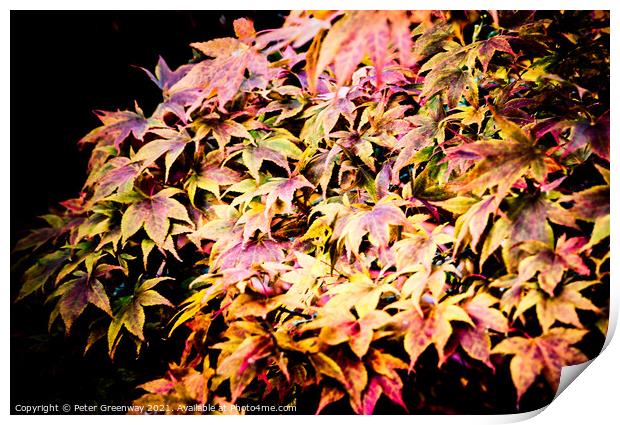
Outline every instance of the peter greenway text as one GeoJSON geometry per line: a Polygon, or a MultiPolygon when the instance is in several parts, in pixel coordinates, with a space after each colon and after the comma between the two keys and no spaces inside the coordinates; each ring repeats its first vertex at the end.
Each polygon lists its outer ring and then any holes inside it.
{"type": "Polygon", "coordinates": [[[110,413],[124,414],[131,413],[150,413],[145,406],[121,405],[109,405],[103,404],[99,405],[59,403],[49,403],[51,404],[31,405],[18,404],[14,406],[15,412],[22,414],[37,414],[41,415],[50,414],[74,414],[89,413],[93,414],[110,413]]]}
{"type": "Polygon", "coordinates": [[[51,414],[151,414],[164,413],[175,414],[198,413],[263,413],[294,413],[297,407],[293,405],[239,405],[235,404],[229,405],[210,405],[170,406],[165,404],[143,405],[111,405],[101,404],[95,405],[80,403],[68,404],[51,403],[49,404],[33,405],[17,404],[14,409],[17,414],[36,414],[40,415],[51,414]]]}

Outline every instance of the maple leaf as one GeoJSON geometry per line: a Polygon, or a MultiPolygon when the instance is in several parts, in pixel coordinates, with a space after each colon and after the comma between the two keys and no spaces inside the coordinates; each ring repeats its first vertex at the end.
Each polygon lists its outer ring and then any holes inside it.
{"type": "Polygon", "coordinates": [[[133,294],[114,316],[107,333],[109,354],[112,358],[121,338],[120,332],[123,327],[132,334],[141,340],[144,340],[143,329],[145,321],[144,307],[159,305],[173,306],[169,301],[152,288],[163,281],[173,279],[170,277],[159,277],[145,280],[141,283],[137,284],[133,294]]]}
{"type": "Polygon", "coordinates": [[[306,141],[311,145],[316,146],[322,140],[330,134],[341,116],[352,126],[356,116],[355,105],[348,97],[349,93],[348,88],[341,88],[340,90],[327,96],[323,96],[323,98],[327,97],[328,99],[310,107],[304,111],[302,117],[307,118],[302,129],[299,138],[306,141]]]}
{"type": "Polygon", "coordinates": [[[333,357],[334,362],[339,366],[342,371],[343,378],[342,383],[349,396],[349,404],[356,413],[361,413],[362,405],[362,394],[368,382],[368,372],[363,361],[350,355],[347,351],[338,351],[333,357]]]}
{"type": "Polygon", "coordinates": [[[408,414],[408,410],[402,398],[402,393],[403,383],[399,376],[392,378],[388,378],[381,375],[376,375],[371,378],[364,395],[362,411],[363,414],[372,414],[379,398],[383,393],[391,400],[403,408],[408,414]]]}
{"type": "Polygon", "coordinates": [[[225,153],[225,148],[230,142],[232,136],[250,140],[253,140],[253,137],[243,125],[231,119],[222,120],[217,114],[212,114],[200,118],[192,123],[192,127],[195,131],[194,139],[201,140],[211,134],[216,140],[221,151],[225,153]]]}
{"type": "Polygon", "coordinates": [[[260,180],[259,171],[264,161],[269,161],[281,167],[286,170],[289,175],[290,173],[289,165],[285,155],[275,150],[262,146],[255,147],[253,146],[249,146],[242,151],[242,158],[244,165],[248,168],[249,174],[257,180],[260,180]]]}
{"type": "Polygon", "coordinates": [[[439,366],[445,362],[444,349],[452,333],[451,321],[461,321],[469,324],[473,326],[472,320],[464,309],[454,304],[456,298],[448,298],[435,306],[425,315],[421,315],[414,309],[402,311],[393,316],[393,322],[395,326],[404,330],[404,347],[410,358],[409,370],[412,370],[418,358],[426,349],[429,345],[434,344],[439,357],[439,366]]]}
{"type": "Polygon", "coordinates": [[[210,192],[218,198],[221,197],[220,188],[224,186],[229,186],[241,181],[241,174],[230,168],[221,165],[221,156],[219,151],[211,151],[203,160],[200,170],[196,173],[192,173],[186,181],[185,186],[190,200],[193,204],[197,188],[210,192]]]}
{"type": "Polygon", "coordinates": [[[478,85],[475,77],[474,68],[476,48],[476,44],[461,46],[455,43],[446,43],[444,47],[445,51],[435,55],[425,62],[419,69],[420,74],[430,71],[424,78],[424,84],[421,96],[429,99],[440,92],[446,94],[449,108],[455,108],[464,95],[469,103],[477,109],[478,105],[478,85]]]}
{"type": "Polygon", "coordinates": [[[166,394],[174,388],[175,382],[167,379],[161,378],[146,383],[139,386],[139,388],[143,389],[151,393],[160,394],[166,394]]]}
{"type": "Polygon", "coordinates": [[[198,247],[200,247],[200,241],[206,239],[219,242],[228,241],[235,244],[234,236],[240,229],[234,225],[239,217],[239,213],[235,208],[228,205],[217,205],[211,207],[208,211],[208,219],[204,222],[198,221],[196,231],[188,234],[188,239],[194,243],[198,247]]]}
{"type": "MultiPolygon", "coordinates": [[[[339,309],[326,307],[326,311],[309,323],[303,326],[303,331],[318,329],[320,330],[319,339],[323,342],[329,345],[338,345],[347,341],[350,346],[352,351],[360,358],[365,356],[371,344],[374,334],[374,330],[383,326],[389,322],[391,318],[389,314],[383,311],[374,309],[367,311],[360,309],[357,314],[363,314],[360,319],[356,319],[350,311],[339,309]]],[[[331,305],[338,305],[341,300],[338,300],[331,305]]],[[[357,294],[351,295],[355,297],[357,294]]]]}
{"type": "Polygon", "coordinates": [[[171,197],[180,192],[179,189],[170,188],[162,190],[153,196],[147,197],[129,206],[123,215],[121,222],[121,231],[123,242],[124,242],[136,233],[143,226],[147,234],[159,247],[164,247],[166,238],[170,228],[170,219],[183,221],[193,226],[193,223],[188,216],[186,208],[178,201],[171,197]]]}
{"type": "Polygon", "coordinates": [[[419,231],[415,233],[407,233],[403,232],[401,239],[394,243],[393,248],[396,257],[395,262],[397,270],[404,271],[411,267],[411,265],[422,265],[425,270],[431,270],[432,266],[432,262],[439,245],[453,242],[454,238],[446,229],[446,226],[436,226],[431,232],[426,231],[421,225],[419,231]]]}
{"type": "Polygon", "coordinates": [[[132,162],[141,162],[143,167],[147,167],[154,163],[158,158],[165,154],[165,177],[164,181],[168,181],[169,172],[172,165],[183,152],[188,144],[194,141],[184,129],[180,132],[170,129],[153,130],[153,132],[164,138],[153,140],[145,144],[132,158],[132,162]]]}
{"type": "Polygon", "coordinates": [[[506,266],[511,273],[517,270],[521,261],[529,254],[522,243],[526,241],[537,241],[551,248],[553,244],[553,230],[549,221],[553,221],[566,226],[576,227],[574,220],[566,219],[569,214],[558,205],[550,202],[543,194],[535,194],[510,199],[508,203],[510,207],[507,215],[500,218],[491,229],[490,237],[485,242],[485,246],[483,246],[484,258],[493,251],[501,244],[503,246],[502,255],[506,266]]]}
{"type": "Polygon", "coordinates": [[[500,35],[498,36],[491,37],[486,40],[480,42],[480,46],[475,51],[475,53],[482,66],[485,73],[487,72],[488,66],[495,53],[499,51],[511,54],[513,57],[516,56],[509,43],[510,37],[500,35]]]}
{"type": "Polygon", "coordinates": [[[399,173],[403,168],[416,162],[417,157],[419,152],[426,147],[431,146],[434,138],[441,139],[441,131],[438,124],[440,115],[432,111],[429,116],[421,115],[416,115],[411,121],[416,127],[408,132],[399,139],[394,150],[400,150],[393,166],[391,183],[396,185],[399,181],[399,173]]]}
{"type": "Polygon", "coordinates": [[[392,355],[378,349],[370,348],[366,361],[370,369],[379,374],[391,379],[394,379],[398,377],[397,369],[407,369],[407,364],[398,358],[392,355]]]}
{"type": "Polygon", "coordinates": [[[341,367],[330,357],[323,353],[320,352],[311,354],[310,360],[318,376],[319,375],[324,375],[329,377],[335,379],[346,386],[347,382],[341,367]]]}
{"type": "Polygon", "coordinates": [[[235,33],[238,39],[243,40],[250,40],[254,39],[256,35],[256,31],[252,20],[245,18],[239,18],[234,21],[233,25],[235,33]]]}
{"type": "Polygon", "coordinates": [[[390,226],[402,226],[406,224],[406,217],[400,208],[388,199],[384,199],[375,205],[372,209],[355,212],[343,219],[342,223],[339,230],[335,230],[332,237],[345,245],[349,251],[357,255],[363,237],[368,233],[368,239],[371,244],[378,247],[387,247],[390,240],[390,226]]]}
{"type": "Polygon", "coordinates": [[[446,276],[446,271],[454,271],[453,267],[446,265],[442,265],[438,267],[432,267],[420,269],[414,265],[413,267],[410,266],[407,271],[416,270],[407,279],[403,284],[401,290],[401,298],[408,298],[412,303],[414,308],[419,314],[423,314],[420,305],[420,299],[430,291],[430,295],[434,301],[438,301],[445,292],[446,276]]]}
{"type": "Polygon", "coordinates": [[[359,358],[362,358],[367,352],[373,339],[374,334],[373,330],[380,328],[389,322],[391,318],[388,314],[380,310],[376,310],[370,312],[362,317],[357,321],[359,324],[359,334],[354,336],[349,342],[352,350],[359,358]]]}
{"type": "Polygon", "coordinates": [[[96,202],[105,198],[117,190],[120,192],[127,192],[133,188],[134,181],[140,174],[143,168],[140,164],[133,163],[129,158],[123,157],[112,158],[108,163],[109,167],[102,176],[97,179],[94,187],[94,191],[92,201],[96,202]]]}
{"type": "Polygon", "coordinates": [[[182,65],[173,72],[163,58],[160,55],[153,74],[152,72],[144,68],[141,68],[156,85],[161,89],[164,96],[167,96],[169,88],[173,86],[177,82],[186,75],[192,67],[190,64],[182,65]]]}
{"type": "Polygon", "coordinates": [[[535,338],[513,337],[502,341],[492,349],[492,353],[514,355],[510,363],[510,368],[512,379],[517,391],[517,403],[541,373],[552,387],[553,392],[557,391],[562,367],[581,363],[587,360],[586,356],[571,345],[580,341],[586,332],[578,329],[556,328],[535,338]]]}
{"type": "Polygon", "coordinates": [[[271,237],[271,225],[269,217],[266,216],[265,211],[265,205],[257,202],[252,202],[236,223],[244,225],[243,234],[243,240],[247,243],[257,230],[271,237]]]}
{"type": "MultiPolygon", "coordinates": [[[[363,57],[366,51],[370,51],[377,70],[377,78],[380,74],[385,58],[389,30],[386,20],[378,14],[359,12],[345,16],[330,29],[322,43],[317,59],[316,70],[316,75],[320,75],[329,63],[335,60],[335,71],[338,85],[343,85],[349,78],[363,57]]],[[[311,84],[311,92],[315,90],[311,84]]]]}
{"type": "Polygon", "coordinates": [[[292,11],[287,17],[282,27],[268,30],[262,32],[257,36],[256,47],[260,49],[264,49],[269,45],[265,52],[269,54],[289,45],[295,48],[299,48],[308,42],[322,29],[326,29],[330,27],[330,20],[340,13],[327,11],[324,17],[322,13],[318,13],[307,11],[292,11]]]}
{"type": "Polygon", "coordinates": [[[277,128],[267,133],[266,133],[264,137],[260,137],[255,140],[258,147],[263,147],[280,153],[290,160],[300,160],[303,154],[302,150],[295,144],[301,141],[286,129],[277,128]]]}
{"type": "Polygon", "coordinates": [[[599,309],[589,300],[581,295],[580,291],[598,282],[594,281],[577,281],[563,286],[561,291],[556,295],[548,295],[541,291],[535,290],[530,290],[525,297],[520,300],[518,307],[514,314],[517,316],[534,306],[536,307],[536,313],[540,324],[544,331],[548,331],[555,322],[559,321],[566,324],[570,324],[578,328],[583,328],[575,309],[594,311],[598,313],[599,309]]]}
{"type": "Polygon", "coordinates": [[[392,147],[394,140],[391,136],[396,135],[400,135],[406,132],[410,129],[416,118],[422,118],[420,114],[412,117],[403,117],[412,108],[407,105],[402,105],[397,102],[391,103],[387,103],[381,101],[376,104],[371,103],[364,108],[357,126],[357,133],[363,137],[363,140],[368,140],[381,146],[392,147]]]}
{"type": "MultiPolygon", "coordinates": [[[[396,369],[406,369],[407,365],[399,359],[376,349],[371,349],[363,361],[353,358],[345,352],[341,351],[334,357],[336,365],[342,370],[342,383],[349,395],[350,405],[357,414],[372,414],[375,406],[381,394],[385,394],[390,400],[399,405],[407,412],[407,409],[402,398],[403,383],[396,369]]],[[[327,405],[341,399],[343,392],[333,386],[322,392],[319,411],[327,405]]],[[[334,373],[334,377],[339,377],[338,373],[334,373]]]]}
{"type": "Polygon", "coordinates": [[[594,224],[588,245],[586,246],[590,247],[594,246],[606,238],[610,236],[610,215],[600,215],[594,220],[594,224]]]}
{"type": "MultiPolygon", "coordinates": [[[[539,252],[522,260],[519,264],[519,277],[524,280],[528,280],[539,271],[538,279],[540,287],[550,295],[553,295],[555,289],[560,281],[565,270],[571,269],[582,275],[588,276],[591,272],[579,255],[586,243],[585,238],[579,237],[570,238],[567,241],[565,233],[557,241],[555,251],[545,245],[533,244],[539,252]]],[[[524,249],[523,245],[519,248],[524,249]]]]}
{"type": "Polygon", "coordinates": [[[465,329],[459,329],[455,331],[458,342],[467,355],[471,358],[482,362],[494,371],[495,371],[495,367],[490,359],[491,351],[491,339],[487,330],[481,327],[470,327],[465,329]]]}
{"type": "Polygon", "coordinates": [[[52,214],[46,214],[39,217],[47,222],[48,226],[43,227],[36,229],[30,230],[27,235],[20,239],[15,245],[12,252],[17,252],[27,250],[35,250],[51,240],[57,238],[73,227],[71,222],[67,223],[64,217],[59,216],[52,214]]]}
{"type": "Polygon", "coordinates": [[[260,265],[265,262],[281,262],[284,258],[284,245],[270,240],[249,241],[245,244],[241,239],[227,248],[217,255],[213,263],[213,268],[222,270],[233,269],[238,269],[247,270],[252,268],[253,266],[260,265]]]}
{"type": "Polygon", "coordinates": [[[540,163],[540,157],[534,147],[515,142],[495,140],[491,141],[480,141],[451,148],[446,150],[447,160],[473,159],[477,161],[476,165],[466,174],[449,183],[449,189],[460,193],[478,190],[485,190],[496,186],[498,194],[503,197],[518,179],[522,177],[531,167],[538,167],[540,163]]]}
{"type": "MultiPolygon", "coordinates": [[[[200,403],[207,403],[209,394],[208,385],[215,372],[210,366],[208,360],[203,363],[203,370],[199,372],[191,367],[172,365],[169,375],[165,378],[155,379],[137,387],[149,393],[144,395],[134,402],[135,405],[142,406],[152,403],[176,403],[188,397],[200,403]]],[[[192,412],[191,407],[182,404],[177,406],[182,413],[186,407],[188,412],[192,412]]]]}
{"type": "Polygon", "coordinates": [[[96,111],[98,118],[102,121],[103,125],[93,130],[85,136],[79,142],[80,144],[95,143],[99,146],[112,146],[118,149],[120,144],[132,133],[137,140],[142,140],[149,127],[150,123],[144,116],[138,107],[137,112],[127,111],[118,111],[114,112],[104,111],[96,111]]]}
{"type": "Polygon", "coordinates": [[[491,306],[498,304],[499,300],[488,293],[484,292],[480,292],[464,304],[464,309],[472,319],[477,326],[486,329],[492,329],[499,332],[505,333],[509,330],[507,318],[498,310],[491,306]]]}
{"type": "Polygon", "coordinates": [[[280,95],[284,95],[283,99],[273,100],[266,106],[260,109],[259,113],[267,113],[277,111],[281,111],[273,123],[274,127],[278,125],[288,118],[293,117],[300,113],[304,109],[305,101],[302,94],[302,90],[294,86],[282,86],[280,87],[274,87],[272,91],[280,95]]]}
{"type": "Polygon", "coordinates": [[[421,95],[425,97],[430,98],[440,92],[445,92],[447,96],[448,106],[453,109],[458,105],[464,95],[472,105],[477,106],[478,102],[478,87],[476,81],[471,73],[460,68],[447,69],[443,68],[439,71],[434,72],[425,77],[424,87],[421,95]]]}
{"type": "Polygon", "coordinates": [[[454,36],[452,27],[449,23],[440,21],[432,25],[420,25],[413,31],[412,35],[418,36],[415,41],[413,54],[416,61],[427,57],[431,57],[445,49],[450,47],[454,44],[450,41],[454,36]]]}
{"type": "Polygon", "coordinates": [[[187,75],[187,74],[194,66],[194,64],[186,64],[179,66],[176,70],[172,71],[167,64],[164,59],[160,56],[156,65],[154,74],[145,68],[141,68],[162,92],[163,100],[157,107],[153,114],[153,117],[163,121],[165,115],[168,111],[175,115],[186,125],[190,114],[186,114],[185,107],[194,104],[200,97],[200,90],[192,87],[171,92],[171,88],[187,75]]]}
{"type": "Polygon", "coordinates": [[[571,195],[564,196],[558,200],[561,202],[573,202],[573,204],[569,209],[570,213],[579,219],[586,221],[593,221],[599,218],[609,215],[610,209],[610,185],[597,185],[571,195]]]}
{"type": "Polygon", "coordinates": [[[509,329],[508,320],[501,311],[491,307],[499,302],[499,300],[487,293],[481,292],[476,295],[469,301],[465,303],[463,307],[474,323],[476,327],[469,327],[462,329],[458,329],[456,333],[461,346],[470,357],[481,361],[494,370],[495,368],[490,360],[491,350],[491,341],[489,333],[489,329],[503,333],[507,333],[509,329]]]}
{"type": "Polygon", "coordinates": [[[341,399],[345,396],[345,392],[339,388],[332,386],[326,386],[328,385],[322,387],[320,399],[315,415],[318,415],[324,408],[330,404],[334,403],[341,399]]]}
{"type": "Polygon", "coordinates": [[[251,192],[251,197],[266,195],[265,204],[265,215],[272,215],[276,213],[285,214],[293,213],[293,207],[292,202],[296,191],[306,187],[315,188],[303,175],[298,175],[290,178],[271,178],[265,183],[260,186],[253,192],[251,192]],[[272,207],[276,207],[273,212],[272,207]]]}
{"type": "Polygon", "coordinates": [[[383,293],[388,292],[396,293],[396,289],[388,283],[376,284],[367,276],[361,273],[357,273],[349,278],[348,281],[335,285],[329,289],[328,294],[332,296],[325,307],[335,306],[339,306],[346,311],[354,306],[359,317],[363,317],[375,310],[383,293]]]}
{"type": "Polygon", "coordinates": [[[57,297],[60,297],[58,304],[59,311],[65,325],[67,334],[69,334],[74,321],[82,314],[88,304],[92,304],[112,317],[109,299],[103,285],[96,277],[92,277],[87,273],[80,271],[74,273],[76,277],[65,282],[54,291],[47,300],[57,297]]]}
{"type": "Polygon", "coordinates": [[[603,159],[610,161],[610,120],[609,111],[607,111],[594,122],[584,121],[580,121],[575,124],[572,129],[570,142],[563,147],[564,153],[570,153],[588,144],[594,153],[603,159]]]}
{"type": "MultiPolygon", "coordinates": [[[[340,87],[347,82],[366,53],[371,57],[376,71],[377,87],[381,86],[382,71],[387,60],[389,43],[395,49],[402,50],[400,58],[404,66],[409,65],[410,59],[411,39],[405,35],[411,22],[420,20],[415,14],[410,16],[404,11],[353,11],[346,14],[332,26],[322,41],[314,68],[317,78],[333,60],[337,83],[340,87]]],[[[311,93],[316,91],[317,81],[312,79],[309,83],[311,93]]]]}
{"type": "Polygon", "coordinates": [[[90,274],[94,266],[105,253],[99,252],[93,252],[94,245],[90,242],[82,242],[71,246],[72,252],[71,260],[60,269],[56,275],[55,282],[57,284],[61,282],[64,278],[74,272],[80,265],[84,264],[90,274]]]}
{"type": "Polygon", "coordinates": [[[233,99],[239,91],[244,79],[244,74],[247,69],[251,75],[268,78],[270,72],[268,59],[253,47],[237,39],[231,38],[220,38],[214,40],[198,43],[192,43],[191,46],[206,55],[215,59],[202,61],[197,64],[181,79],[171,87],[171,93],[189,89],[201,89],[207,98],[212,92],[217,94],[219,107],[223,111],[227,102],[233,99]]]}
{"type": "Polygon", "coordinates": [[[529,171],[535,179],[541,183],[545,181],[547,173],[547,167],[540,149],[524,131],[514,123],[498,115],[495,110],[491,109],[496,124],[501,129],[504,140],[484,140],[455,147],[446,150],[446,157],[447,161],[474,159],[478,161],[474,167],[465,174],[448,185],[449,189],[462,193],[477,190],[483,190],[497,186],[497,194],[503,198],[516,182],[520,178],[529,171]]]}
{"type": "Polygon", "coordinates": [[[457,252],[463,240],[467,237],[470,239],[470,245],[475,252],[476,248],[481,236],[486,228],[489,216],[497,210],[499,202],[496,196],[490,195],[483,198],[469,207],[464,214],[460,216],[456,221],[454,230],[455,236],[454,251],[457,252]]]}
{"type": "Polygon", "coordinates": [[[238,295],[228,308],[228,313],[230,318],[234,318],[249,317],[249,316],[266,318],[267,314],[281,307],[292,310],[303,306],[298,304],[294,295],[288,293],[262,299],[258,299],[246,292],[245,294],[238,295]]]}
{"type": "Polygon", "coordinates": [[[22,280],[22,285],[19,293],[16,299],[18,301],[43,287],[46,283],[62,266],[65,262],[71,258],[71,254],[69,250],[57,250],[45,255],[38,259],[36,263],[27,269],[24,273],[22,280]]]}
{"type": "Polygon", "coordinates": [[[102,208],[101,210],[84,220],[77,229],[77,234],[74,240],[75,243],[79,243],[83,240],[92,240],[97,236],[107,235],[111,231],[113,232],[114,223],[110,216],[114,213],[113,208],[102,208]]]}
{"type": "Polygon", "coordinates": [[[309,306],[313,301],[318,286],[321,285],[323,277],[330,274],[330,264],[328,256],[326,254],[315,257],[299,252],[294,252],[295,261],[295,268],[282,274],[281,279],[291,285],[286,292],[296,294],[299,300],[309,306]]]}

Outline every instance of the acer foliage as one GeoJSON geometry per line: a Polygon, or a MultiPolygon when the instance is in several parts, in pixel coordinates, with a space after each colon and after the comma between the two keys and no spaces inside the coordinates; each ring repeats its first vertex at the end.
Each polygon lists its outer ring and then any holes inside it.
{"type": "Polygon", "coordinates": [[[562,367],[583,362],[597,353],[587,341],[601,341],[607,331],[609,273],[609,14],[604,12],[494,12],[388,11],[316,12],[291,12],[282,27],[258,32],[247,18],[234,21],[235,36],[193,43],[196,55],[192,62],[172,70],[161,57],[154,72],[144,70],[162,92],[162,101],[154,111],[98,112],[102,124],[79,141],[92,151],[86,182],[79,197],[63,202],[61,208],[45,216],[46,226],[32,231],[14,249],[30,258],[17,300],[43,294],[51,311],[49,325],[81,336],[86,350],[107,350],[112,359],[122,345],[140,350],[152,338],[178,338],[185,343],[164,354],[170,371],[140,386],[144,393],[135,403],[180,406],[245,402],[308,405],[317,413],[333,404],[360,414],[374,413],[381,399],[385,410],[398,413],[426,411],[451,400],[437,400],[421,375],[431,370],[440,381],[448,370],[462,394],[479,392],[494,406],[489,388],[504,385],[510,411],[516,411],[528,393],[554,395],[562,367]]]}

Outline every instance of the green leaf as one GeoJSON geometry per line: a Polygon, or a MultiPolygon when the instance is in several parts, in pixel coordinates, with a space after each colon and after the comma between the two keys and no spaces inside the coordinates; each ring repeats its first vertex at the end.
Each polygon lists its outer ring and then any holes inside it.
{"type": "Polygon", "coordinates": [[[123,327],[140,340],[144,340],[143,330],[146,319],[145,313],[143,307],[148,306],[160,305],[173,306],[167,299],[151,288],[163,281],[173,279],[169,277],[161,277],[146,280],[137,286],[136,291],[114,316],[112,321],[108,329],[108,348],[112,358],[117,345],[120,340],[120,332],[123,327]]]}
{"type": "Polygon", "coordinates": [[[23,278],[23,284],[17,297],[16,301],[20,300],[34,292],[42,288],[45,284],[60,268],[71,256],[69,250],[58,250],[46,255],[41,258],[32,266],[25,271],[23,278]]]}

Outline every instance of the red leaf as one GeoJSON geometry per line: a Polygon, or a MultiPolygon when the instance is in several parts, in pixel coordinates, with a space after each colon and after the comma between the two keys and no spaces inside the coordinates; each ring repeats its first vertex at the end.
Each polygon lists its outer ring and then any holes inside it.
{"type": "Polygon", "coordinates": [[[483,71],[487,73],[488,66],[496,51],[502,51],[510,54],[516,56],[509,43],[508,44],[509,37],[503,36],[495,36],[481,42],[481,45],[478,50],[478,57],[483,67],[483,71]]]}

